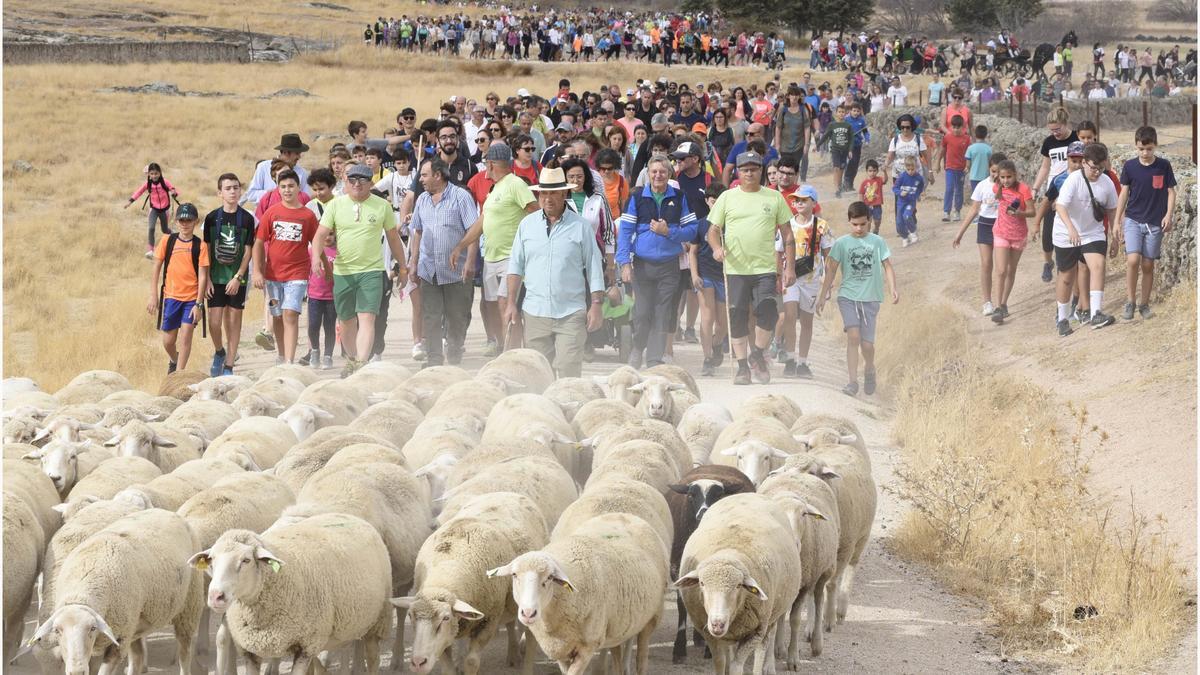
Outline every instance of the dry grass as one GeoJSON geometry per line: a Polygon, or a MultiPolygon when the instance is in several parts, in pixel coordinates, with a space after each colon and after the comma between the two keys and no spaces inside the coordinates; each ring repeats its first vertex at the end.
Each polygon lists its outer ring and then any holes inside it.
{"type": "Polygon", "coordinates": [[[1160,534],[1163,525],[1131,510],[1129,504],[1108,502],[1093,495],[1088,488],[1089,460],[1107,441],[1104,432],[1090,422],[1086,410],[1064,410],[1051,393],[998,372],[980,358],[981,348],[968,337],[964,320],[948,306],[908,302],[884,326],[886,335],[880,340],[880,363],[892,364],[884,379],[895,383],[897,415],[893,433],[905,452],[894,490],[915,506],[895,539],[901,553],[932,564],[950,585],[985,599],[1008,652],[1057,662],[1070,670],[1101,672],[1135,670],[1156,659],[1173,643],[1189,614],[1179,572],[1160,534]],[[1068,429],[1058,428],[1064,416],[1072,421],[1068,429]],[[923,344],[922,350],[905,349],[905,345],[923,344]]]}

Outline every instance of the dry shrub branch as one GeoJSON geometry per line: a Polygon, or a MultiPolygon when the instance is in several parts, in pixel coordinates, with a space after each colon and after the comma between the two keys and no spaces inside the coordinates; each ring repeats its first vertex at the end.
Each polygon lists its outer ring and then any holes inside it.
{"type": "Polygon", "coordinates": [[[1171,552],[1161,536],[1163,523],[1134,511],[1125,526],[1115,525],[1117,509],[1132,509],[1131,503],[1115,503],[1092,494],[1087,485],[1090,463],[1103,460],[1107,435],[1090,421],[1086,409],[1062,405],[1048,392],[997,370],[981,358],[982,348],[966,335],[964,320],[946,305],[910,304],[898,307],[880,344],[880,364],[890,364],[885,381],[894,382],[898,416],[893,431],[905,454],[892,489],[914,507],[895,540],[902,553],[933,565],[949,584],[985,599],[1007,650],[1034,659],[1056,661],[1069,668],[1102,671],[1137,669],[1159,656],[1186,622],[1187,602],[1171,552]]]}

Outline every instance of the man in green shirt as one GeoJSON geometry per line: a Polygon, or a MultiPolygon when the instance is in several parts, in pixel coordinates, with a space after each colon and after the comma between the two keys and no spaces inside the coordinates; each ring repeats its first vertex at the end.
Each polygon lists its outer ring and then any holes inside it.
{"type": "MultiPolygon", "coordinates": [[[[333,266],[335,308],[341,327],[341,343],[349,356],[342,377],[352,374],[369,358],[374,343],[375,321],[382,299],[385,272],[380,237],[384,236],[395,260],[406,260],[404,246],[397,233],[394,211],[388,201],[371,193],[373,182],[371,169],[364,165],[355,165],[346,172],[346,194],[332,200],[327,204],[311,248],[311,266],[314,274],[325,274],[326,259],[322,255],[330,233],[336,234],[338,253],[333,266]]],[[[402,265],[393,280],[395,287],[402,288],[407,279],[402,265]]]]}
{"type": "MultiPolygon", "coordinates": [[[[795,244],[790,223],[792,213],[784,198],[778,191],[762,185],[763,159],[760,154],[749,150],[736,157],[738,187],[724,191],[712,207],[708,216],[710,224],[707,237],[715,261],[724,263],[730,319],[731,345],[739,366],[733,384],[750,385],[752,372],[754,381],[769,383],[770,373],[763,351],[769,344],[778,316],[775,296],[779,287],[775,248],[776,232],[783,242],[785,260],[795,260],[795,244]],[[749,341],[751,307],[755,316],[754,341],[749,341]]],[[[782,287],[789,287],[795,279],[795,269],[785,264],[782,270],[782,287]]]]}
{"type": "Polygon", "coordinates": [[[820,315],[824,305],[830,296],[833,280],[840,268],[842,277],[837,301],[847,337],[847,367],[850,380],[842,392],[854,397],[858,392],[857,369],[860,349],[864,363],[864,392],[869,395],[874,393],[876,385],[876,374],[874,362],[874,346],[878,311],[883,300],[884,281],[885,277],[893,304],[900,302],[889,249],[883,238],[869,231],[870,209],[864,202],[856,201],[848,206],[850,236],[839,237],[826,258],[826,272],[816,305],[816,315],[820,315]]]}
{"type": "MultiPolygon", "coordinates": [[[[501,317],[507,316],[509,303],[506,285],[509,260],[518,225],[527,214],[538,210],[538,202],[527,183],[512,172],[512,150],[504,143],[495,143],[489,147],[485,156],[486,170],[494,185],[483,204],[479,216],[452,251],[450,261],[452,268],[456,266],[457,257],[483,235],[482,313],[485,321],[495,326],[500,326],[501,317]]],[[[523,343],[522,328],[519,323],[509,327],[509,332],[498,330],[495,352],[485,351],[485,356],[493,356],[506,349],[506,337],[512,336],[510,347],[519,348],[523,343]]],[[[475,261],[469,256],[463,268],[463,282],[473,279],[475,261]]]]}

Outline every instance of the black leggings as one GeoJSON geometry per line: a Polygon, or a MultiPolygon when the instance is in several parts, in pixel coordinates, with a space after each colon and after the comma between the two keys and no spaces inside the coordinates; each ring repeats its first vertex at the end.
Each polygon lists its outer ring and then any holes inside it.
{"type": "Polygon", "coordinates": [[[162,234],[170,234],[168,223],[169,220],[168,209],[159,209],[151,207],[149,211],[148,220],[148,244],[152,249],[155,243],[155,221],[159,219],[162,234]]]}
{"type": "Polygon", "coordinates": [[[324,329],[325,341],[323,354],[327,357],[332,357],[335,339],[335,331],[336,313],[333,299],[325,300],[314,299],[310,297],[308,301],[308,337],[311,349],[320,350],[320,336],[322,328],[324,329]]]}

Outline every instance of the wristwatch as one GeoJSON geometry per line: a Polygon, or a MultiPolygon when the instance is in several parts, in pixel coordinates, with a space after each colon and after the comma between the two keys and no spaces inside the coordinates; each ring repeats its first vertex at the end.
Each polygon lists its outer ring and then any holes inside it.
{"type": "Polygon", "coordinates": [[[237,275],[235,278],[240,282],[238,283],[245,284],[247,280],[246,276],[241,275],[237,275]]]}

